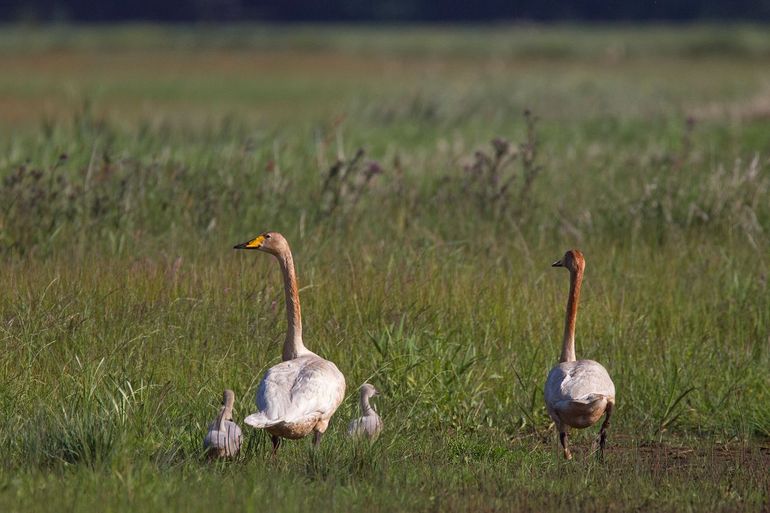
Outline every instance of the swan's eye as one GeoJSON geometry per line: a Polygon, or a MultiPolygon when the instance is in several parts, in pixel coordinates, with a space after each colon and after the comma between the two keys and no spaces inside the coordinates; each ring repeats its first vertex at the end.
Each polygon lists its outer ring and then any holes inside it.
{"type": "Polygon", "coordinates": [[[267,234],[265,234],[265,238],[268,239],[272,238],[271,237],[271,235],[267,234]]]}

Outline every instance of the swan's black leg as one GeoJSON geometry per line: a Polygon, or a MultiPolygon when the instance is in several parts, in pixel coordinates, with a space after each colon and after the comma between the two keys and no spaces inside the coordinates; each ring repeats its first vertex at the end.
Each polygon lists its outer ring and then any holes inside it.
{"type": "Polygon", "coordinates": [[[281,443],[281,439],[280,437],[275,435],[271,435],[272,446],[273,446],[271,457],[275,459],[279,447],[280,447],[281,443]]]}
{"type": "Polygon", "coordinates": [[[314,431],[313,444],[313,445],[316,449],[320,444],[323,433],[319,431],[314,431]]]}
{"type": "Polygon", "coordinates": [[[568,447],[568,440],[567,432],[560,430],[559,434],[560,442],[563,448],[564,457],[568,460],[572,459],[571,453],[568,447]]]}
{"type": "Polygon", "coordinates": [[[606,444],[607,433],[606,432],[610,425],[610,420],[613,408],[613,403],[608,403],[605,412],[605,418],[600,429],[599,438],[599,452],[600,458],[603,458],[603,455],[606,444]]]}

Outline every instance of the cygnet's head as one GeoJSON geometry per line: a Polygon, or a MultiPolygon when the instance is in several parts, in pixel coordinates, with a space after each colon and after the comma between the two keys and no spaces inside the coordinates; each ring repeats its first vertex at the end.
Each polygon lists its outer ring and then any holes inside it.
{"type": "Polygon", "coordinates": [[[362,398],[370,398],[379,395],[379,394],[375,387],[371,384],[365,383],[360,387],[359,391],[362,398]]]}

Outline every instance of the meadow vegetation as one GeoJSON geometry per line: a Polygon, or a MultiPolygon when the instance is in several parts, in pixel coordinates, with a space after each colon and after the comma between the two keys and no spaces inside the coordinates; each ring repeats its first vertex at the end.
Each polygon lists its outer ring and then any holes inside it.
{"type": "Polygon", "coordinates": [[[515,511],[577,510],[758,511],[768,508],[770,453],[770,44],[765,27],[497,27],[489,28],[199,27],[5,27],[0,34],[0,442],[0,511],[210,510],[221,505],[244,511],[356,510],[515,511]],[[200,443],[226,386],[236,391],[236,421],[253,412],[255,386],[265,369],[279,361],[285,324],[280,274],[272,258],[230,248],[265,230],[282,231],[293,246],[300,282],[306,345],[336,363],[348,379],[348,393],[317,453],[307,440],[285,444],[277,461],[270,463],[268,436],[244,426],[245,451],[234,463],[205,464],[200,443]],[[563,461],[541,397],[545,376],[559,356],[568,274],[549,265],[572,246],[586,253],[587,267],[577,331],[577,355],[604,363],[619,391],[604,464],[590,453],[596,428],[574,435],[575,461],[563,461]],[[374,446],[350,443],[342,434],[356,411],[356,389],[367,379],[383,393],[375,402],[386,429],[374,446]]]}

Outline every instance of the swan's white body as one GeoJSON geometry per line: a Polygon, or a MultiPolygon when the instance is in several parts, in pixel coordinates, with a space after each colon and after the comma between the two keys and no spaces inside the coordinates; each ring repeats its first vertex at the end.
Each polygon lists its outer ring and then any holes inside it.
{"type": "Polygon", "coordinates": [[[605,412],[608,402],[615,402],[615,387],[606,369],[600,364],[591,360],[580,360],[578,361],[561,363],[552,369],[548,376],[545,387],[545,399],[548,412],[551,417],[556,423],[578,428],[584,428],[593,425],[605,412]]]}
{"type": "Polygon", "coordinates": [[[344,398],[345,388],[345,379],[334,363],[326,360],[308,351],[308,354],[277,364],[268,370],[260,383],[256,397],[256,401],[259,412],[246,417],[244,422],[256,428],[263,428],[273,435],[291,439],[301,438],[315,430],[322,433],[326,430],[330,419],[344,398]]]}
{"type": "Polygon", "coordinates": [[[554,263],[553,267],[566,267],[570,272],[570,289],[566,312],[564,333],[560,363],[549,371],[544,390],[544,396],[547,410],[556,425],[565,457],[571,459],[571,454],[567,442],[569,428],[585,428],[594,424],[605,414],[605,419],[600,429],[599,446],[602,453],[606,439],[606,433],[615,402],[615,387],[606,369],[600,364],[592,360],[577,360],[575,356],[575,325],[580,291],[585,263],[582,253],[577,250],[569,250],[563,259],[554,263]]]}
{"type": "Polygon", "coordinates": [[[208,432],[204,439],[203,445],[209,458],[226,458],[236,456],[240,450],[242,443],[242,432],[238,425],[232,421],[232,413],[234,401],[234,393],[230,390],[224,390],[223,405],[215,421],[209,425],[208,432]]]}
{"type": "Polygon", "coordinates": [[[372,407],[369,402],[370,397],[377,395],[376,389],[372,386],[368,384],[364,384],[360,390],[360,406],[362,417],[353,420],[349,423],[347,433],[350,437],[357,438],[367,438],[374,441],[379,435],[383,428],[383,423],[380,417],[372,407]]]}
{"type": "Polygon", "coordinates": [[[273,455],[277,451],[281,438],[298,439],[314,432],[314,444],[318,444],[322,435],[328,427],[331,418],[344,398],[345,390],[345,378],[334,363],[322,358],[305,347],[302,338],[302,329],[298,287],[292,255],[288,243],[280,233],[270,232],[259,236],[249,242],[237,245],[235,249],[257,249],[274,255],[278,260],[283,274],[287,317],[287,332],[283,348],[283,361],[269,369],[260,382],[256,396],[258,412],[246,417],[245,423],[253,427],[267,430],[273,437],[273,455]]]}

